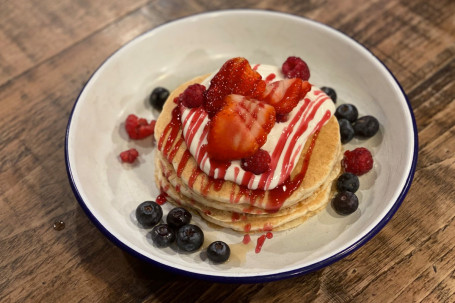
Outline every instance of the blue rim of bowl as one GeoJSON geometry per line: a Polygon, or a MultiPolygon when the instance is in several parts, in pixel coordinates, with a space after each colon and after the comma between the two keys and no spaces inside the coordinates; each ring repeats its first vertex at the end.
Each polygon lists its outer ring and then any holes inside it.
{"type": "Polygon", "coordinates": [[[359,42],[343,33],[325,24],[307,18],[286,13],[267,10],[249,9],[234,9],[230,10],[225,10],[206,12],[188,16],[170,21],[162,24],[140,35],[124,45],[104,60],[104,61],[90,77],[79,94],[73,107],[70,115],[66,130],[65,141],[65,159],[67,174],[74,194],[81,207],[97,228],[109,239],[116,245],[130,254],[142,260],[168,271],[193,278],[226,283],[259,283],[270,282],[294,277],[316,271],[325,267],[347,256],[362,246],[376,235],[388,222],[393,216],[401,205],[410,188],[416,169],[418,154],[418,132],[415,117],[409,100],[402,87],[396,78],[387,66],[368,49],[359,42]],[[410,170],[403,188],[397,199],[391,208],[378,224],[360,239],[348,247],[337,253],[323,260],[304,267],[288,271],[266,275],[252,276],[221,276],[197,273],[181,269],[163,264],[140,253],[130,247],[115,237],[110,231],[105,228],[89,209],[78,190],[74,180],[69,161],[69,153],[68,148],[69,132],[75,108],[82,93],[87,85],[102,66],[113,56],[129,44],[142,36],[149,34],[150,32],[174,22],[180,22],[192,18],[214,15],[224,13],[249,13],[267,14],[289,18],[302,19],[315,24],[326,28],[348,38],[356,43],[363,48],[384,66],[399,87],[406,101],[413,127],[414,141],[414,145],[413,156],[410,170]]]}

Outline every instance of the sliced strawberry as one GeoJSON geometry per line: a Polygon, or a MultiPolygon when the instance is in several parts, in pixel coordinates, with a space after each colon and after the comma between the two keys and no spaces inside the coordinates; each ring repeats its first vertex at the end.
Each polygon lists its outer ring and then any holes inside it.
{"type": "Polygon", "coordinates": [[[230,94],[237,94],[256,99],[262,96],[265,89],[266,83],[262,80],[262,76],[256,71],[252,69],[249,63],[245,58],[239,57],[227,60],[215,76],[214,76],[206,93],[206,98],[204,103],[204,107],[208,113],[209,117],[213,117],[223,106],[224,97],[230,94]]]}
{"type": "Polygon", "coordinates": [[[222,161],[227,161],[244,158],[252,155],[266,142],[268,134],[275,123],[275,111],[273,107],[262,102],[239,95],[228,95],[223,99],[224,105],[220,111],[211,119],[207,140],[208,140],[207,151],[211,159],[222,161]]]}
{"type": "Polygon", "coordinates": [[[310,83],[299,78],[294,78],[292,79],[287,79],[274,82],[267,85],[265,90],[262,96],[262,100],[267,103],[274,107],[278,115],[283,115],[291,112],[293,108],[297,105],[300,100],[304,98],[307,93],[311,90],[311,85],[310,83]]]}

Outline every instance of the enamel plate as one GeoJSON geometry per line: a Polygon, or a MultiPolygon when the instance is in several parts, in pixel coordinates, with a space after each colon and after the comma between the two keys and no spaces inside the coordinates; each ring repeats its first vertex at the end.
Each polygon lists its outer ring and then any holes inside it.
{"type": "MultiPolygon", "coordinates": [[[[98,228],[116,244],[135,256],[169,270],[199,278],[230,282],[263,282],[286,278],[319,269],[344,257],[367,242],[389,221],[402,202],[411,184],[417,159],[417,131],[411,107],[399,83],[385,66],[363,46],[341,33],[325,25],[296,16],[268,11],[248,10],[228,10],[195,15],[162,25],[136,38],[108,58],[88,81],[75,104],[68,123],[65,148],[67,171],[75,195],[84,210],[98,228]],[[149,235],[150,229],[141,228],[137,223],[134,213],[138,204],[146,200],[155,200],[160,193],[154,182],[154,155],[157,146],[152,140],[130,141],[124,129],[124,121],[129,113],[155,120],[159,114],[147,102],[153,87],[162,86],[172,90],[182,83],[196,76],[216,71],[228,58],[243,56],[251,62],[280,66],[288,56],[299,56],[307,62],[311,71],[310,82],[318,86],[331,86],[338,94],[338,103],[351,103],[356,105],[360,115],[374,115],[381,123],[380,132],[367,141],[353,140],[343,148],[367,147],[372,152],[375,163],[372,171],[360,177],[359,208],[355,213],[344,217],[335,214],[330,205],[323,211],[299,227],[288,231],[273,233],[273,238],[266,240],[259,254],[254,251],[259,235],[252,235],[250,245],[242,244],[243,234],[208,225],[196,215],[192,219],[205,232],[206,244],[220,239],[230,245],[233,254],[227,263],[217,265],[207,261],[202,250],[187,255],[170,248],[161,249],[154,246],[149,235]],[[133,147],[139,151],[140,155],[135,165],[120,163],[118,155],[123,151],[133,147]]],[[[165,215],[172,206],[167,202],[163,207],[165,215]]]]}

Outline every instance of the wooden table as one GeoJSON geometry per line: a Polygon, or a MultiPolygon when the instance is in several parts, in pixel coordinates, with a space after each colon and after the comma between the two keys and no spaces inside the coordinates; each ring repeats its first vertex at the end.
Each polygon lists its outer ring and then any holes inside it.
{"type": "Polygon", "coordinates": [[[173,302],[455,302],[455,1],[394,0],[390,1],[337,0],[293,1],[233,1],[121,0],[101,1],[1,0],[0,5],[0,198],[0,302],[128,302],[132,301],[173,302]],[[109,241],[91,222],[76,201],[67,179],[64,157],[64,140],[67,121],[76,98],[90,76],[106,57],[135,37],[167,21],[197,13],[229,8],[252,8],[282,11],[316,20],[331,26],[352,37],[367,47],[388,66],[401,83],[413,106],[419,132],[420,153],[413,185],[401,207],[391,221],[368,243],[344,259],[313,273],[281,281],[262,284],[220,284],[190,279],[160,270],[129,255],[109,241]],[[52,227],[57,220],[65,222],[65,229],[58,231],[52,227]]]}

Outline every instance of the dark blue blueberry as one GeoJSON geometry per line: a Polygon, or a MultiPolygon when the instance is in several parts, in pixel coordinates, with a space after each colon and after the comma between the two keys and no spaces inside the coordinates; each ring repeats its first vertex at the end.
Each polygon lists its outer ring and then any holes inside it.
{"type": "Polygon", "coordinates": [[[357,119],[353,124],[353,128],[356,136],[360,138],[365,138],[363,139],[369,138],[373,136],[378,132],[379,128],[379,123],[377,119],[375,117],[368,115],[369,116],[364,116],[357,119]]]}
{"type": "Polygon", "coordinates": [[[351,124],[348,120],[344,119],[340,119],[338,120],[340,131],[340,133],[341,143],[345,144],[352,140],[354,136],[354,130],[351,124]]]}
{"type": "Polygon", "coordinates": [[[189,224],[192,218],[192,217],[191,213],[187,210],[181,207],[177,207],[170,210],[167,216],[166,222],[173,227],[177,229],[184,225],[189,224]]]}
{"type": "Polygon", "coordinates": [[[354,193],[358,190],[359,186],[359,180],[357,176],[351,173],[347,172],[345,172],[338,178],[337,183],[337,189],[339,192],[348,191],[354,193]]]}
{"type": "Polygon", "coordinates": [[[340,214],[341,215],[348,215],[356,211],[358,207],[358,200],[357,196],[353,193],[348,191],[343,191],[345,192],[340,192],[333,198],[332,202],[332,206],[336,213],[340,214]]]}
{"type": "Polygon", "coordinates": [[[149,99],[151,105],[156,109],[160,111],[162,110],[164,104],[168,97],[170,93],[169,92],[166,88],[160,87],[156,87],[152,92],[149,99]]]}
{"type": "Polygon", "coordinates": [[[156,202],[150,201],[145,201],[138,206],[136,210],[136,217],[139,223],[144,227],[151,227],[157,224],[161,219],[163,215],[162,209],[160,205],[159,206],[156,202]]]}
{"type": "Polygon", "coordinates": [[[339,119],[345,119],[349,121],[350,122],[354,122],[358,117],[358,111],[356,107],[354,105],[350,104],[340,104],[342,105],[338,106],[335,112],[335,116],[339,119]]]}
{"type": "Polygon", "coordinates": [[[188,252],[192,252],[200,248],[204,241],[204,235],[202,231],[198,226],[192,224],[188,224],[179,228],[176,235],[176,242],[178,247],[182,250],[188,252]]]}
{"type": "Polygon", "coordinates": [[[221,241],[215,241],[208,246],[207,251],[207,257],[212,261],[216,263],[222,263],[229,259],[230,255],[230,248],[225,242],[221,241]]]}
{"type": "Polygon", "coordinates": [[[173,242],[174,242],[176,238],[174,229],[167,224],[159,224],[154,227],[151,232],[151,237],[155,245],[162,248],[167,247],[173,242]]]}
{"type": "Polygon", "coordinates": [[[334,103],[336,103],[337,97],[336,91],[332,88],[331,87],[327,87],[323,86],[325,87],[321,87],[321,90],[331,98],[334,103]]]}

